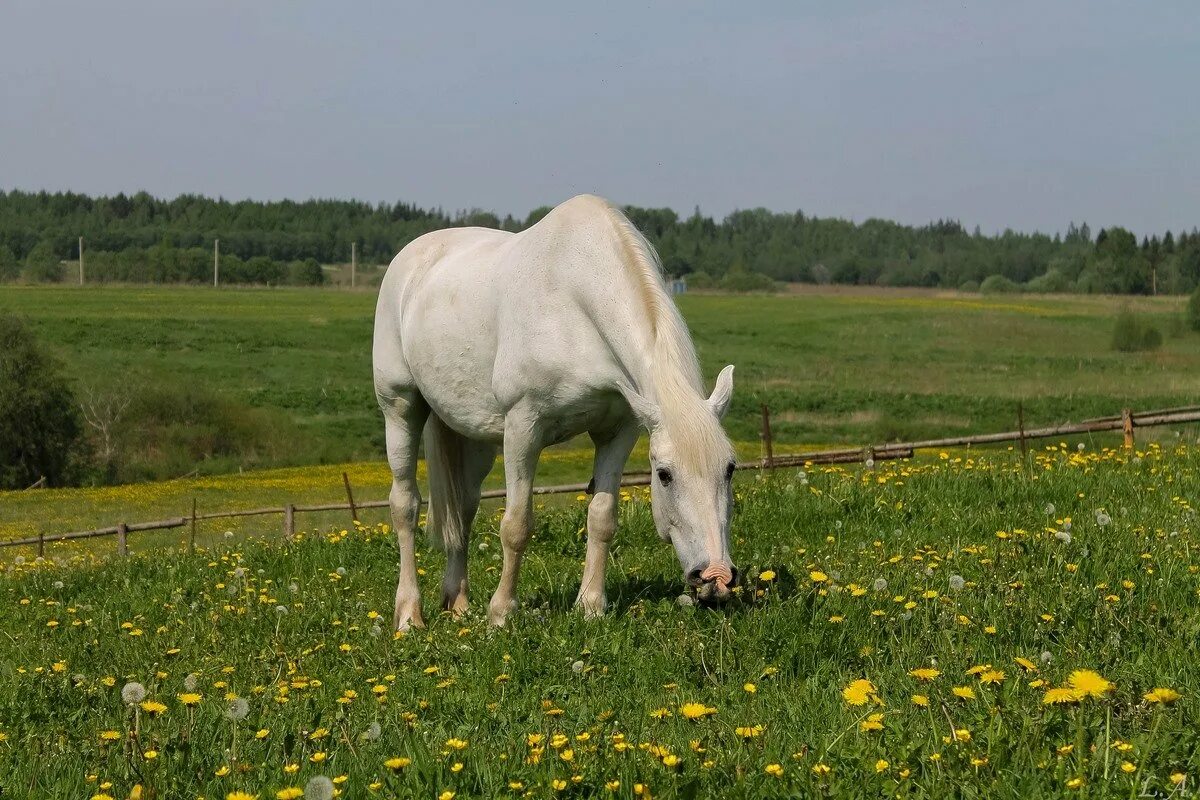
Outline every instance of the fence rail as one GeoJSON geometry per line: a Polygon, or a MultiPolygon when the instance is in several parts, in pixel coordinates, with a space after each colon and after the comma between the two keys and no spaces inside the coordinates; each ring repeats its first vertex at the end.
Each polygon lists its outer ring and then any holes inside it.
{"type": "MultiPolygon", "coordinates": [[[[1125,447],[1133,447],[1135,428],[1200,422],[1200,405],[1135,413],[1125,408],[1120,414],[1073,423],[1030,429],[1024,427],[1023,412],[1019,413],[1019,430],[849,448],[774,455],[771,441],[769,411],[763,406],[764,459],[737,463],[738,470],[767,470],[818,464],[855,463],[911,458],[917,450],[1013,442],[1019,442],[1024,456],[1026,441],[1108,431],[1123,430],[1125,447]]],[[[0,548],[36,545],[41,556],[47,543],[111,536],[118,536],[118,554],[127,555],[127,533],[191,526],[190,546],[194,549],[197,521],[282,514],[284,537],[291,538],[294,534],[295,513],[350,511],[355,521],[361,509],[387,508],[388,500],[355,501],[348,476],[342,473],[348,502],[310,505],[290,505],[197,514],[194,500],[191,515],[146,522],[127,523],[91,530],[23,538],[0,542],[0,548]]],[[[533,487],[534,495],[589,492],[589,483],[568,484],[533,487]]],[[[650,484],[650,472],[625,472],[620,486],[641,486],[650,484]]],[[[506,497],[503,488],[481,492],[481,499],[494,499],[506,497]]]]}

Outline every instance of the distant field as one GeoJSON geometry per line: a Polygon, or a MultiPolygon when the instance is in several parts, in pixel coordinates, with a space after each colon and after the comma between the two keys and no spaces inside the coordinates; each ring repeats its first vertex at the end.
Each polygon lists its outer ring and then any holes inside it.
{"type": "MultiPolygon", "coordinates": [[[[1146,408],[1194,401],[1200,394],[1200,337],[1167,338],[1157,353],[1126,355],[1109,349],[1113,313],[1128,301],[1166,330],[1168,318],[1183,308],[1181,298],[997,297],[902,290],[809,289],[775,296],[686,295],[680,299],[710,381],[725,363],[737,364],[735,399],[727,426],[736,440],[753,442],[758,436],[760,402],[772,407],[776,439],[784,445],[820,442],[862,443],[1013,427],[1019,400],[1033,423],[1108,414],[1124,405],[1146,408]]],[[[375,292],[292,289],[214,289],[197,287],[6,287],[0,290],[0,309],[25,315],[64,364],[77,387],[214,394],[231,404],[226,415],[248,415],[237,430],[269,431],[230,456],[158,462],[146,477],[220,473],[255,468],[382,459],[382,429],[371,388],[370,346],[375,292]]]]}

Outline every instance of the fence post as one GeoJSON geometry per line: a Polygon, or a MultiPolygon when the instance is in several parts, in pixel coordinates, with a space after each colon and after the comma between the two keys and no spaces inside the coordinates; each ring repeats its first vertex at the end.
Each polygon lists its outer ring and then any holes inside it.
{"type": "Polygon", "coordinates": [[[772,433],[771,435],[770,416],[769,410],[766,404],[761,404],[762,424],[762,435],[765,451],[765,457],[763,463],[765,468],[770,469],[774,467],[772,433]]]}
{"type": "Polygon", "coordinates": [[[1019,402],[1018,407],[1019,440],[1022,462],[1023,466],[1028,464],[1027,451],[1027,444],[1025,434],[1025,429],[1023,409],[1023,402],[1019,402]]]}
{"type": "Polygon", "coordinates": [[[1125,449],[1130,450],[1134,449],[1134,436],[1132,412],[1129,408],[1122,409],[1122,421],[1125,449]]]}
{"type": "Polygon", "coordinates": [[[357,509],[354,500],[347,472],[343,472],[343,477],[345,489],[348,500],[353,522],[357,523],[359,520],[357,509]]]}
{"type": "Polygon", "coordinates": [[[128,556],[127,533],[127,527],[126,523],[122,522],[117,524],[117,548],[119,556],[128,556]]]}
{"type": "Polygon", "coordinates": [[[44,557],[44,544],[45,546],[44,537],[44,529],[39,526],[38,537],[38,557],[44,557]]]}
{"type": "Polygon", "coordinates": [[[284,513],[284,536],[287,541],[291,541],[294,537],[294,519],[295,509],[294,505],[289,503],[285,506],[284,513]]]}
{"type": "Polygon", "coordinates": [[[195,551],[197,516],[197,502],[195,498],[194,497],[192,503],[189,548],[189,553],[194,555],[195,551]]]}

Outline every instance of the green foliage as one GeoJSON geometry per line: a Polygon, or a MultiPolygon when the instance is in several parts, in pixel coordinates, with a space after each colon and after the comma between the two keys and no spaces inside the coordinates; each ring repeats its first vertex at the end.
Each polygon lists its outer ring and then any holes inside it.
{"type": "MultiPolygon", "coordinates": [[[[860,223],[793,212],[777,213],[761,208],[736,211],[719,220],[696,212],[685,218],[669,208],[630,207],[624,209],[634,223],[653,242],[670,274],[706,273],[719,282],[735,264],[776,281],[826,282],[862,285],[956,287],[996,273],[1022,286],[1055,268],[1066,280],[1066,288],[1095,293],[1149,293],[1152,266],[1161,292],[1188,293],[1200,285],[1200,233],[1167,234],[1141,249],[1131,233],[1121,228],[1102,230],[1093,243],[1089,226],[1071,224],[1065,237],[1005,232],[994,236],[970,233],[954,220],[940,220],[918,228],[872,218],[860,223]]],[[[0,192],[0,246],[8,246],[21,261],[38,243],[45,243],[61,258],[71,257],[79,234],[87,240],[91,276],[98,281],[207,283],[211,278],[211,240],[220,238],[225,283],[275,284],[298,281],[290,264],[310,258],[324,264],[345,263],[354,241],[365,264],[385,264],[407,243],[430,230],[477,224],[516,232],[538,222],[550,208],[537,208],[521,220],[476,209],[452,214],[402,203],[373,205],[352,201],[232,202],[187,195],[163,201],[144,193],[95,198],[69,193],[0,192]]]]}
{"type": "Polygon", "coordinates": [[[1072,290],[1071,282],[1063,272],[1056,268],[1050,268],[1046,273],[1030,280],[1025,286],[1025,291],[1035,293],[1064,293],[1072,290]]]}
{"type": "Polygon", "coordinates": [[[1193,331],[1200,331],[1200,288],[1197,288],[1190,298],[1187,305],[1186,314],[1188,324],[1193,331]]]}
{"type": "Polygon", "coordinates": [[[978,293],[981,287],[979,281],[969,280],[959,285],[958,290],[967,293],[978,293]]]}
{"type": "Polygon", "coordinates": [[[1017,283],[1004,276],[995,274],[986,278],[980,285],[980,290],[984,295],[1020,293],[1021,288],[1017,283]]]}
{"type": "Polygon", "coordinates": [[[1118,313],[1114,326],[1112,340],[1112,348],[1120,352],[1138,352],[1158,349],[1164,343],[1161,331],[1152,324],[1147,322],[1126,307],[1118,313]]]}
{"type": "Polygon", "coordinates": [[[0,313],[0,488],[25,488],[44,476],[50,485],[62,485],[71,479],[82,454],[81,423],[72,393],[62,376],[58,364],[41,349],[28,325],[13,315],[0,313]]]}
{"type": "Polygon", "coordinates": [[[26,281],[34,283],[54,283],[61,282],[64,277],[64,270],[51,242],[43,241],[33,248],[26,257],[24,269],[22,275],[26,281]]]}
{"type": "Polygon", "coordinates": [[[325,281],[324,273],[319,263],[313,257],[299,261],[293,261],[289,266],[288,283],[292,285],[307,286],[315,286],[322,285],[325,281]]]}
{"type": "Polygon", "coordinates": [[[753,273],[742,269],[729,271],[719,282],[719,287],[725,291],[734,292],[772,292],[777,290],[776,282],[769,277],[758,273],[753,273]]]}
{"type": "Polygon", "coordinates": [[[21,264],[11,249],[6,245],[0,243],[0,282],[10,282],[19,278],[21,271],[21,264]]]}

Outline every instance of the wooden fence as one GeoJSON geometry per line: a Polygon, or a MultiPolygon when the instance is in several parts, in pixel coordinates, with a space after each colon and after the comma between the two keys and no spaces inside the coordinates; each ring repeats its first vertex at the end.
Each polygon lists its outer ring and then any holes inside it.
{"type": "MultiPolygon", "coordinates": [[[[1125,408],[1120,414],[1053,426],[1028,429],[1024,427],[1023,410],[1018,411],[1018,430],[852,448],[834,449],[776,455],[773,451],[768,408],[762,406],[762,435],[765,456],[759,460],[737,463],[738,470],[766,470],[819,464],[858,463],[910,458],[919,450],[1012,442],[1019,442],[1023,458],[1027,453],[1027,441],[1108,431],[1123,430],[1125,448],[1133,448],[1135,428],[1200,422],[1200,405],[1138,413],[1125,408]]],[[[284,538],[291,538],[295,532],[295,514],[350,510],[352,520],[357,522],[360,510],[389,507],[387,499],[355,503],[349,477],[342,473],[347,502],[313,505],[287,504],[281,507],[198,513],[194,499],[190,515],[154,521],[118,524],[93,530],[36,536],[0,542],[0,548],[37,545],[39,555],[43,555],[47,543],[116,535],[118,555],[128,555],[128,534],[135,532],[190,527],[189,546],[194,552],[197,523],[206,520],[282,514],[284,538]]],[[[589,483],[533,487],[534,495],[588,492],[589,483]]],[[[650,472],[626,472],[620,486],[641,486],[650,484],[650,472]]],[[[482,492],[482,499],[504,498],[505,490],[497,489],[482,492]]]]}

